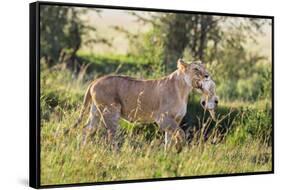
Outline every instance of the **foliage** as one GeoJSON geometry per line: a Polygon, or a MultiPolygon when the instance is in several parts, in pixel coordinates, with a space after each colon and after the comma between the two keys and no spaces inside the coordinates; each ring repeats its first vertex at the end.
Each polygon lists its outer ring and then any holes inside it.
{"type": "Polygon", "coordinates": [[[152,79],[161,76],[165,73],[165,70],[161,64],[155,64],[150,60],[158,59],[154,57],[146,58],[145,56],[125,55],[109,55],[111,54],[104,55],[88,54],[83,51],[78,52],[78,57],[83,64],[87,65],[87,73],[91,73],[92,76],[98,76],[106,74],[114,74],[133,75],[134,77],[152,79]]]}
{"type": "Polygon", "coordinates": [[[211,72],[216,74],[211,75],[216,82],[217,88],[217,92],[222,99],[229,100],[236,100],[257,101],[261,99],[271,98],[272,84],[272,70],[271,66],[266,59],[262,58],[252,57],[238,56],[241,58],[237,60],[235,55],[225,53],[218,61],[223,61],[223,64],[214,64],[208,67],[211,72]]]}
{"type": "MultiPolygon", "coordinates": [[[[67,62],[67,66],[72,70],[76,69],[74,65],[77,51],[81,48],[82,44],[87,45],[94,43],[104,43],[108,44],[107,40],[97,35],[89,40],[86,40],[88,35],[96,31],[96,28],[93,26],[88,24],[82,17],[87,15],[87,9],[71,7],[59,6],[46,6],[42,5],[40,8],[40,58],[46,62],[48,66],[51,66],[60,63],[67,62]]],[[[93,11],[97,13],[100,12],[94,9],[93,11]]]]}
{"type": "Polygon", "coordinates": [[[81,100],[83,93],[81,89],[85,88],[85,84],[78,80],[73,81],[71,72],[67,70],[63,72],[59,69],[48,69],[46,64],[41,64],[41,73],[40,80],[41,90],[40,101],[41,121],[47,121],[51,118],[56,118],[60,120],[68,109],[74,109],[77,107],[77,103],[81,100]]]}
{"type": "Polygon", "coordinates": [[[255,36],[263,33],[262,25],[270,24],[268,20],[245,18],[241,19],[228,17],[199,14],[159,13],[151,13],[150,18],[146,18],[137,13],[133,13],[141,23],[151,25],[152,29],[143,35],[138,35],[132,34],[124,29],[120,30],[118,26],[119,31],[125,32],[128,37],[129,38],[133,53],[145,55],[143,46],[139,46],[143,43],[143,36],[149,36],[152,31],[153,33],[152,38],[145,43],[145,47],[151,47],[152,51],[155,50],[162,51],[160,56],[156,62],[164,64],[169,71],[172,68],[177,59],[184,56],[190,59],[198,59],[210,63],[221,58],[219,57],[231,48],[239,54],[246,54],[244,47],[247,40],[252,39],[255,43],[255,36]]]}
{"type": "Polygon", "coordinates": [[[156,73],[164,74],[166,69],[165,68],[165,64],[163,63],[164,51],[164,44],[163,40],[159,37],[161,32],[158,28],[153,28],[152,30],[140,36],[138,40],[134,41],[134,43],[131,43],[131,48],[130,55],[134,56],[135,57],[139,57],[140,54],[143,59],[144,59],[146,63],[150,65],[151,70],[152,70],[156,73]]]}
{"type": "Polygon", "coordinates": [[[237,128],[233,129],[227,139],[228,142],[233,144],[234,145],[238,142],[242,144],[246,142],[247,141],[249,141],[257,139],[262,143],[269,144],[271,145],[272,139],[272,117],[271,119],[272,112],[271,108],[267,105],[265,105],[263,109],[244,107],[240,110],[239,116],[235,122],[235,125],[237,125],[237,128]]]}

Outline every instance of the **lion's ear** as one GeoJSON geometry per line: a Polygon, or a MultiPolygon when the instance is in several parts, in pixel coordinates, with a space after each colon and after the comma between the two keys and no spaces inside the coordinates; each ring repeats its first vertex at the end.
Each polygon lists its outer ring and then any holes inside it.
{"type": "Polygon", "coordinates": [[[184,59],[178,59],[177,64],[177,68],[180,70],[186,70],[188,66],[189,65],[182,60],[184,59]]]}
{"type": "Polygon", "coordinates": [[[205,67],[207,63],[200,60],[195,60],[197,61],[193,61],[193,63],[200,65],[205,67]]]}

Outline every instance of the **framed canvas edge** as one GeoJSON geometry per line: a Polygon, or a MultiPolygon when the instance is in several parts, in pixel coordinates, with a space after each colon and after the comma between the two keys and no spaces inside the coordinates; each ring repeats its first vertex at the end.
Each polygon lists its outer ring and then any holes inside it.
{"type": "Polygon", "coordinates": [[[274,142],[274,112],[275,114],[274,105],[274,16],[264,15],[240,14],[232,13],[210,12],[193,11],[150,8],[103,5],[73,3],[59,2],[37,1],[29,4],[29,57],[30,61],[29,66],[29,186],[37,189],[42,188],[68,187],[97,185],[118,184],[127,183],[148,182],[152,182],[172,180],[177,180],[194,179],[205,178],[226,177],[243,176],[267,174],[274,174],[274,168],[275,158],[274,149],[275,151],[274,142]],[[40,178],[41,176],[40,163],[40,93],[40,5],[65,6],[70,6],[90,8],[99,8],[123,10],[145,11],[164,12],[211,15],[221,16],[240,17],[268,19],[272,20],[271,30],[272,52],[271,50],[272,68],[272,89],[271,87],[272,95],[272,167],[271,171],[246,172],[244,173],[217,174],[192,176],[172,177],[161,178],[137,179],[113,181],[93,182],[88,182],[65,184],[59,184],[41,185],[40,178]]]}
{"type": "Polygon", "coordinates": [[[30,50],[29,54],[30,58],[29,73],[29,183],[30,187],[36,188],[40,188],[40,73],[39,54],[40,50],[39,35],[39,2],[29,3],[29,13],[30,11],[29,20],[29,46],[30,50]]]}
{"type": "Polygon", "coordinates": [[[127,10],[139,11],[156,12],[160,12],[177,13],[181,13],[192,14],[192,13],[196,14],[211,15],[221,16],[240,17],[257,18],[270,19],[271,19],[275,16],[267,15],[259,15],[249,14],[229,13],[218,12],[200,11],[183,10],[177,9],[164,9],[156,8],[140,7],[120,6],[106,5],[96,4],[76,3],[59,2],[41,1],[35,1],[41,5],[47,5],[66,6],[80,7],[91,8],[103,8],[108,9],[127,10]]]}
{"type": "Polygon", "coordinates": [[[274,97],[274,79],[275,73],[274,67],[274,63],[275,59],[274,54],[275,53],[274,50],[275,43],[274,39],[275,31],[274,33],[275,28],[274,17],[273,15],[271,18],[272,23],[271,30],[271,57],[272,61],[271,65],[272,71],[272,79],[271,77],[272,83],[271,90],[272,95],[271,99],[272,97],[272,173],[274,173],[275,169],[275,153],[274,155],[275,149],[275,141],[274,139],[275,135],[274,131],[275,125],[275,114],[274,97]]]}

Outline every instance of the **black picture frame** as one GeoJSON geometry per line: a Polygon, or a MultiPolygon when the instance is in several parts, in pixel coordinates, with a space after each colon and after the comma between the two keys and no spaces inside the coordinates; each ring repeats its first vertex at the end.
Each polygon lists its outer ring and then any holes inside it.
{"type": "Polygon", "coordinates": [[[171,180],[177,180],[220,177],[243,176],[247,175],[270,174],[274,174],[274,16],[256,15],[241,14],[195,11],[179,10],[161,9],[151,8],[131,7],[87,4],[73,3],[49,2],[39,2],[29,3],[29,40],[30,47],[29,84],[29,149],[29,185],[34,188],[43,188],[64,187],[81,186],[96,185],[113,184],[126,183],[145,182],[171,180]],[[144,11],[163,12],[197,14],[210,15],[253,18],[271,19],[272,23],[272,55],[271,53],[272,61],[272,127],[273,125],[272,134],[272,167],[271,171],[261,172],[231,173],[233,174],[202,175],[198,176],[172,177],[152,179],[124,180],[119,181],[101,182],[78,183],[68,184],[46,185],[41,185],[40,180],[40,25],[40,5],[80,7],[95,8],[126,10],[135,10],[144,11]]]}

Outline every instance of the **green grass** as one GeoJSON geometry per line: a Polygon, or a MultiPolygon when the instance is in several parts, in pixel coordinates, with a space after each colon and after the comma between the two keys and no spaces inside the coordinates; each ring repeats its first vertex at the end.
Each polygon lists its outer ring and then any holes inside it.
{"type": "Polygon", "coordinates": [[[120,152],[111,151],[108,146],[104,145],[100,137],[85,145],[80,145],[81,137],[81,130],[77,130],[67,137],[63,136],[60,130],[56,130],[57,126],[55,124],[47,126],[51,128],[44,127],[42,131],[41,166],[41,180],[42,184],[60,184],[90,182],[119,180],[136,179],[157,178],[168,177],[205,175],[214,174],[224,174],[261,171],[271,171],[271,155],[270,148],[256,141],[233,144],[225,143],[221,143],[214,145],[207,143],[185,147],[181,153],[170,152],[164,153],[164,146],[158,146],[159,144],[156,139],[149,144],[144,141],[139,140],[139,146],[134,147],[129,140],[125,141],[120,152]]]}
{"type": "Polygon", "coordinates": [[[82,131],[81,127],[71,131],[68,135],[64,135],[64,129],[70,128],[77,118],[84,93],[88,83],[82,80],[73,79],[71,73],[65,70],[50,70],[42,66],[41,75],[41,174],[41,185],[78,183],[136,179],[159,178],[181,176],[190,176],[265,171],[271,171],[272,167],[271,137],[272,129],[270,99],[259,100],[254,103],[238,101],[229,102],[221,101],[217,114],[225,118],[219,123],[211,122],[207,129],[201,127],[204,113],[199,104],[199,95],[195,94],[190,97],[187,110],[187,115],[181,124],[186,130],[190,130],[191,136],[189,142],[179,154],[174,151],[164,152],[163,135],[156,125],[133,124],[123,120],[119,121],[122,128],[118,129],[123,140],[123,144],[119,152],[113,151],[106,143],[103,136],[100,132],[84,145],[81,144],[82,138],[82,131]]]}

